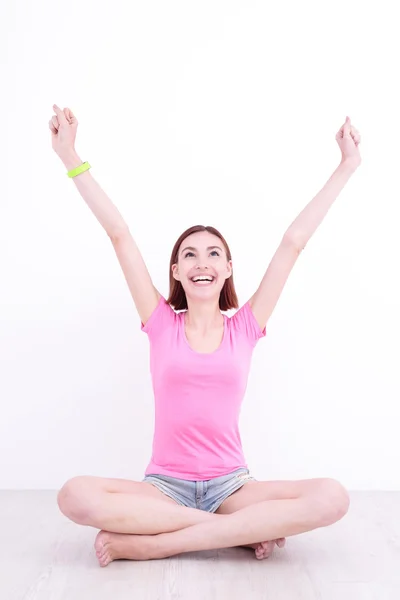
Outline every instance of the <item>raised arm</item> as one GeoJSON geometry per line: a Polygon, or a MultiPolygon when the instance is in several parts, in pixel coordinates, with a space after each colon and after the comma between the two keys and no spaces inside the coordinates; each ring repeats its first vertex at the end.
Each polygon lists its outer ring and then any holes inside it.
{"type": "Polygon", "coordinates": [[[330,208],[345,185],[361,163],[361,159],[358,147],[361,138],[357,129],[352,126],[348,117],[336,135],[336,139],[342,152],[342,159],[340,164],[323,187],[301,212],[287,230],[266,271],[258,288],[249,301],[251,308],[260,328],[264,328],[278,301],[288,278],[300,254],[313,234],[326,216],[330,208]]]}
{"type": "MultiPolygon", "coordinates": [[[[71,178],[80,194],[111,240],[133,299],[141,321],[145,324],[156,307],[161,295],[154,286],[146,265],[127,224],[116,207],[91,174],[89,170],[71,178]]],[[[53,149],[62,161],[68,172],[83,163],[75,150],[75,139],[78,122],[72,112],[67,108],[63,110],[54,104],[55,117],[53,116],[49,123],[52,134],[53,149]]]]}

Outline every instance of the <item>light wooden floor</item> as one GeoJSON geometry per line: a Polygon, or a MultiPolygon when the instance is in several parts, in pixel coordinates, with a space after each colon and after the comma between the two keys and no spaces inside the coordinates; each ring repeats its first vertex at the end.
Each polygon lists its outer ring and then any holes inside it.
{"type": "Polygon", "coordinates": [[[0,547],[0,600],[234,600],[238,599],[251,600],[400,600],[400,492],[352,492],[350,513],[336,525],[287,539],[287,548],[277,551],[269,560],[257,561],[250,550],[237,548],[186,554],[164,560],[143,562],[117,561],[104,568],[99,567],[93,548],[97,530],[72,523],[60,513],[56,501],[56,492],[48,491],[0,491],[0,519],[3,535],[0,547]]]}

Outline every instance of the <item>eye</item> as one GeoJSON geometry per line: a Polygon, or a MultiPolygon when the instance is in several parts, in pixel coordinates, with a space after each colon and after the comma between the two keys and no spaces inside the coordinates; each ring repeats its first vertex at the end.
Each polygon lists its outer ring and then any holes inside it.
{"type": "MultiPolygon", "coordinates": [[[[184,255],[184,259],[185,258],[190,254],[192,254],[194,253],[190,251],[188,252],[184,255]]],[[[216,253],[217,255],[218,257],[219,255],[218,251],[214,250],[210,253],[216,253]]]]}

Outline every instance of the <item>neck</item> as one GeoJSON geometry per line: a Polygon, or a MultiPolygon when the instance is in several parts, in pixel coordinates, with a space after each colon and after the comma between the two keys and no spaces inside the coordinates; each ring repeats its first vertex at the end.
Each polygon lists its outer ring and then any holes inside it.
{"type": "Polygon", "coordinates": [[[188,298],[187,301],[188,305],[188,309],[185,316],[185,321],[188,326],[195,330],[205,330],[221,326],[223,323],[223,316],[220,310],[218,300],[216,303],[214,300],[204,301],[192,300],[188,298]]]}

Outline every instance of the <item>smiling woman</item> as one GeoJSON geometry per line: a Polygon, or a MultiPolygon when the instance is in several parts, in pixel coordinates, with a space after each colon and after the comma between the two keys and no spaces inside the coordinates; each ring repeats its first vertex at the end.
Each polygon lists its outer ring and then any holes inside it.
{"type": "Polygon", "coordinates": [[[226,240],[218,230],[211,226],[196,225],[189,228],[180,235],[173,248],[170,259],[170,269],[169,274],[170,290],[167,302],[177,310],[188,309],[188,285],[192,282],[191,287],[198,287],[213,288],[214,298],[220,310],[226,311],[239,306],[236,292],[233,280],[231,251],[226,240]],[[199,283],[195,285],[193,279],[200,276],[211,277],[215,287],[208,283],[199,283]]]}
{"type": "Polygon", "coordinates": [[[256,558],[267,558],[276,543],[281,548],[286,537],[334,523],[346,514],[349,503],[348,493],[339,482],[329,479],[316,479],[297,482],[257,482],[250,474],[243,452],[238,424],[241,406],[245,394],[253,351],[259,340],[266,335],[266,325],[299,254],[360,162],[358,153],[359,135],[347,119],[337,135],[343,161],[321,191],[305,208],[287,230],[253,296],[231,318],[220,312],[240,307],[233,280],[232,256],[227,242],[216,228],[197,225],[183,232],[174,245],[170,260],[170,294],[166,300],[155,287],[136,243],[118,210],[90,174],[90,165],[81,161],[73,148],[78,122],[72,112],[54,105],[55,114],[49,123],[53,147],[64,163],[77,188],[110,238],[141,320],[141,330],[147,334],[150,344],[150,364],[155,404],[155,425],[151,459],[141,482],[83,476],[67,481],[58,495],[58,504],[63,513],[75,522],[104,530],[97,537],[95,546],[100,565],[105,566],[116,558],[144,559],[161,558],[189,551],[245,545],[255,548],[256,558]]]}

